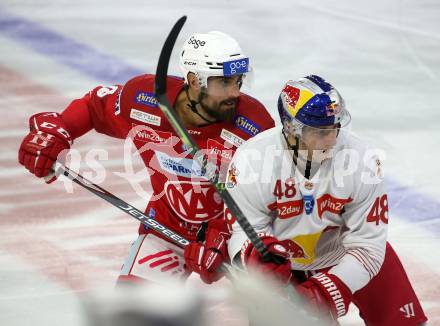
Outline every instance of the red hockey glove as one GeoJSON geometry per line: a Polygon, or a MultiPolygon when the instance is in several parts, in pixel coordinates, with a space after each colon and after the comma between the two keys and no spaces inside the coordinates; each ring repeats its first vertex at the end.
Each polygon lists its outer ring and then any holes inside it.
{"type": "MultiPolygon", "coordinates": [[[[66,129],[63,121],[58,113],[50,112],[46,112],[33,115],[29,120],[30,128],[30,132],[23,140],[20,147],[18,157],[19,163],[23,165],[33,174],[38,177],[46,177],[52,172],[51,169],[54,163],[57,159],[59,153],[65,149],[69,149],[73,141],[66,129]]],[[[53,182],[57,178],[53,177],[45,182],[49,183],[53,182]]]]}
{"type": "Polygon", "coordinates": [[[322,315],[329,315],[329,311],[335,320],[336,319],[344,315],[348,312],[348,308],[351,301],[352,295],[350,289],[336,276],[325,272],[321,272],[316,274],[303,283],[296,287],[297,292],[304,297],[314,311],[322,315]]]}
{"type": "Polygon", "coordinates": [[[184,251],[185,265],[185,270],[188,272],[195,272],[199,274],[201,278],[205,283],[210,284],[221,279],[224,275],[224,273],[217,271],[223,262],[229,262],[229,257],[227,251],[227,241],[231,237],[223,220],[217,220],[208,222],[208,229],[206,232],[206,237],[205,244],[194,242],[186,246],[184,251]]]}
{"type": "Polygon", "coordinates": [[[272,261],[264,262],[261,256],[249,240],[246,241],[241,250],[241,259],[242,263],[246,268],[255,270],[265,275],[271,275],[276,280],[282,284],[287,284],[291,277],[291,265],[286,247],[275,237],[265,234],[259,234],[261,239],[271,254],[282,257],[281,263],[272,261]]]}

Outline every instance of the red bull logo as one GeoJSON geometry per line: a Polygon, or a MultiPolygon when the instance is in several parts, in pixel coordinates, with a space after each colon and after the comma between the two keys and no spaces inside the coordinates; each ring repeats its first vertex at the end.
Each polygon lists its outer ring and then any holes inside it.
{"type": "Polygon", "coordinates": [[[336,103],[332,102],[326,106],[326,115],[327,117],[334,116],[339,113],[340,113],[341,109],[339,105],[336,103]]]}
{"type": "Polygon", "coordinates": [[[291,262],[295,264],[303,265],[307,265],[311,264],[315,261],[316,257],[316,248],[318,244],[320,238],[322,234],[322,231],[311,234],[304,234],[298,235],[288,239],[282,241],[286,247],[288,251],[291,262]]]}
{"type": "Polygon", "coordinates": [[[283,244],[286,248],[289,255],[289,258],[302,258],[306,259],[309,258],[305,251],[299,244],[292,240],[288,239],[282,241],[283,244]]]}

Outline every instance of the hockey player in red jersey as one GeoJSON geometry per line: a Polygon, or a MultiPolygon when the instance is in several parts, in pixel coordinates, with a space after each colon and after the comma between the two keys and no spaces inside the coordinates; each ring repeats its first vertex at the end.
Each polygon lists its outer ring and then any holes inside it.
{"type": "MultiPolygon", "coordinates": [[[[226,257],[226,241],[229,236],[220,220],[223,215],[223,202],[205,177],[206,171],[195,162],[161,111],[154,96],[154,75],[147,74],[135,77],[125,84],[106,87],[96,87],[81,98],[73,100],[62,113],[46,112],[33,115],[30,119],[30,132],[24,139],[19,150],[19,162],[38,178],[50,176],[52,167],[60,152],[69,149],[75,139],[94,129],[100,133],[122,139],[131,138],[151,175],[153,194],[145,212],[169,229],[194,242],[184,249],[177,246],[168,239],[141,225],[138,238],[133,244],[118,280],[140,280],[161,281],[165,276],[184,277],[191,271],[199,272],[204,280],[209,283],[221,277],[214,271],[226,257]],[[205,240],[205,246],[194,240],[205,240]]],[[[221,178],[226,174],[221,168],[227,166],[235,150],[246,140],[262,131],[274,126],[274,121],[261,103],[240,91],[242,84],[250,72],[249,59],[232,37],[220,32],[210,32],[205,34],[193,34],[184,44],[180,52],[180,65],[184,78],[169,76],[167,80],[168,99],[189,132],[207,157],[208,163],[215,167],[221,178]]]]}
{"type": "Polygon", "coordinates": [[[235,181],[229,192],[270,251],[285,258],[284,263],[264,262],[243,231],[226,209],[227,217],[232,226],[232,234],[228,244],[229,253],[233,263],[271,275],[286,285],[294,274],[296,288],[314,310],[335,319],[346,314],[351,301],[359,308],[360,314],[367,325],[420,325],[427,320],[419,301],[395,252],[387,242],[388,212],[388,202],[383,180],[380,160],[376,152],[364,145],[357,137],[349,133],[350,115],[339,92],[322,78],[312,75],[287,83],[280,94],[278,105],[282,125],[266,131],[251,139],[237,150],[231,162],[235,181]]]}

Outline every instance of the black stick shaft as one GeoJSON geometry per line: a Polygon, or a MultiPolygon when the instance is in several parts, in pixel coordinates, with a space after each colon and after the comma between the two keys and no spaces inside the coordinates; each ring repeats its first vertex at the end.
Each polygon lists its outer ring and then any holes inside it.
{"type": "Polygon", "coordinates": [[[159,223],[154,219],[146,215],[141,211],[122,200],[106,190],[86,179],[82,176],[63,165],[56,162],[55,173],[58,175],[63,175],[84,188],[130,215],[149,228],[159,233],[180,247],[184,247],[190,243],[190,241],[159,223]]]}

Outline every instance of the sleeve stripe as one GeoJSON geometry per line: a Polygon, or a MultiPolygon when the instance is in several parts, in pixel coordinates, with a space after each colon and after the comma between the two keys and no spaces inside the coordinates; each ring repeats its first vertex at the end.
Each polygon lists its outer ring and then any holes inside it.
{"type": "Polygon", "coordinates": [[[360,254],[354,251],[355,250],[350,250],[350,251],[346,253],[352,256],[360,262],[364,267],[369,274],[370,275],[370,279],[374,277],[374,275],[375,275],[373,271],[367,263],[366,264],[365,257],[362,256],[364,255],[358,255],[360,254]]]}
{"type": "Polygon", "coordinates": [[[352,249],[360,255],[368,262],[371,269],[374,273],[375,276],[379,271],[381,266],[382,265],[378,263],[376,259],[369,254],[363,250],[359,249],[352,249]]]}
{"type": "Polygon", "coordinates": [[[371,258],[365,251],[357,249],[353,249],[352,252],[355,253],[360,256],[363,260],[368,266],[371,270],[372,271],[374,271],[375,270],[374,265],[375,265],[371,260],[371,258]]]}
{"type": "Polygon", "coordinates": [[[343,250],[340,250],[336,251],[327,257],[328,258],[320,262],[320,265],[326,266],[330,263],[334,261],[338,261],[345,255],[345,251],[343,250]]]}

